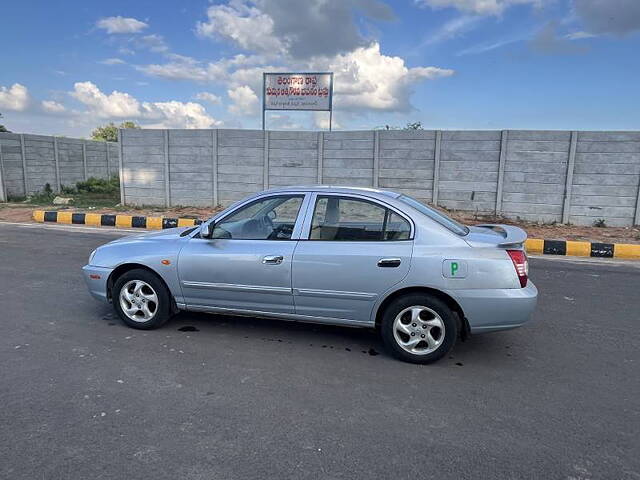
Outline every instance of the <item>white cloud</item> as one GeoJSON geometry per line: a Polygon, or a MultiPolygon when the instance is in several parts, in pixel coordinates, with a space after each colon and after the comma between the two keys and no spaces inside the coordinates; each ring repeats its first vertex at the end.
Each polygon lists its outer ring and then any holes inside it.
{"type": "Polygon", "coordinates": [[[196,30],[200,36],[229,41],[242,49],[269,54],[286,54],[294,58],[301,59],[320,55],[331,56],[352,50],[370,43],[360,30],[360,25],[371,19],[378,21],[390,21],[396,18],[391,8],[385,3],[379,0],[245,0],[229,0],[226,4],[210,6],[207,10],[207,20],[196,24],[196,30]],[[354,15],[356,11],[362,23],[354,22],[354,15]]]}
{"type": "Polygon", "coordinates": [[[463,12],[482,15],[499,15],[507,8],[514,5],[525,4],[540,5],[545,0],[417,0],[417,3],[436,8],[454,8],[463,12]]]}
{"type": "Polygon", "coordinates": [[[454,70],[435,67],[418,67],[408,68],[401,57],[382,55],[378,43],[373,43],[367,47],[362,47],[343,55],[338,55],[327,62],[325,70],[334,71],[335,79],[335,94],[334,103],[338,109],[349,109],[360,110],[365,109],[389,111],[407,111],[410,107],[410,97],[413,87],[420,82],[453,75],[454,70]]]}
{"type": "Polygon", "coordinates": [[[140,37],[136,37],[135,42],[136,46],[139,48],[147,49],[153,52],[159,53],[163,53],[168,52],[169,48],[166,44],[163,36],[158,34],[151,34],[140,37]]]}
{"type": "Polygon", "coordinates": [[[225,39],[229,39],[240,47],[247,50],[276,53],[284,51],[286,46],[275,36],[273,19],[259,9],[242,1],[232,1],[227,5],[218,5],[210,6],[207,10],[208,21],[196,23],[196,31],[200,36],[225,39]]]}
{"type": "Polygon", "coordinates": [[[227,91],[228,96],[232,100],[232,104],[228,108],[229,112],[233,114],[248,116],[257,113],[259,104],[259,99],[255,92],[247,85],[242,85],[227,91]]]}
{"type": "Polygon", "coordinates": [[[66,108],[61,103],[51,100],[45,100],[41,102],[41,103],[43,110],[50,113],[61,113],[66,111],[66,108]]]}
{"type": "Polygon", "coordinates": [[[74,84],[74,89],[71,95],[90,109],[93,113],[102,118],[130,118],[139,116],[140,112],[140,103],[133,97],[126,93],[115,91],[108,95],[101,92],[97,86],[91,82],[78,82],[74,84]]]}
{"type": "Polygon", "coordinates": [[[103,119],[128,119],[137,120],[145,126],[152,128],[209,128],[221,125],[221,121],[215,119],[209,115],[201,104],[194,102],[181,102],[177,101],[159,102],[141,102],[132,96],[126,93],[114,91],[110,94],[104,94],[93,82],[79,82],[74,85],[74,89],[70,94],[88,108],[87,115],[103,119]]]}
{"type": "Polygon", "coordinates": [[[121,59],[117,58],[108,58],[97,63],[100,63],[106,65],[112,65],[125,64],[126,62],[121,59]]]}
{"type": "Polygon", "coordinates": [[[194,97],[195,99],[203,101],[206,101],[212,104],[220,104],[222,99],[218,96],[209,92],[198,92],[194,97]]]}
{"type": "Polygon", "coordinates": [[[201,104],[190,102],[185,103],[176,101],[168,102],[143,102],[141,110],[141,117],[146,120],[156,121],[153,123],[144,125],[151,128],[178,128],[199,129],[210,128],[222,125],[222,122],[209,116],[204,108],[201,104]]]}
{"type": "Polygon", "coordinates": [[[119,16],[109,17],[102,18],[96,22],[96,27],[105,30],[110,34],[124,34],[137,33],[148,27],[147,23],[138,20],[134,18],[130,18],[119,16]]]}
{"type": "Polygon", "coordinates": [[[30,98],[27,87],[24,86],[18,83],[14,83],[10,88],[0,86],[0,107],[7,110],[24,111],[28,106],[30,102],[30,98]]]}

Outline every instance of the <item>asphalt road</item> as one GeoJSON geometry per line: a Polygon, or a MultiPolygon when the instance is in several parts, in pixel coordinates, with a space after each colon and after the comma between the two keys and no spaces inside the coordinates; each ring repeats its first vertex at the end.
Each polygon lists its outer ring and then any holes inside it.
{"type": "Polygon", "coordinates": [[[540,303],[533,322],[515,331],[473,337],[455,348],[450,357],[430,367],[405,364],[388,357],[373,331],[201,314],[180,314],[162,329],[145,333],[126,328],[107,307],[89,297],[79,271],[93,248],[123,233],[0,225],[0,478],[15,479],[400,479],[529,478],[552,479],[640,479],[640,269],[632,264],[592,263],[531,259],[531,277],[540,289],[540,303]]]}

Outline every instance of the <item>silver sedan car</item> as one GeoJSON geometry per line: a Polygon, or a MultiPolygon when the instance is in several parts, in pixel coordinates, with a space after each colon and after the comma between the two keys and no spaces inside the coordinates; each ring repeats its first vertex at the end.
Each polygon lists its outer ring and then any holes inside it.
{"type": "Polygon", "coordinates": [[[97,248],[82,269],[91,295],[103,301],[111,302],[122,320],[133,328],[150,329],[159,327],[180,310],[282,318],[291,320],[378,329],[388,351],[398,358],[413,363],[430,363],[444,356],[458,340],[472,333],[491,332],[517,327],[528,321],[536,305],[537,289],[528,278],[528,261],[523,247],[527,233],[516,227],[504,225],[466,226],[404,194],[374,189],[319,186],[278,188],[262,192],[233,205],[197,227],[176,228],[122,238],[97,248]]]}

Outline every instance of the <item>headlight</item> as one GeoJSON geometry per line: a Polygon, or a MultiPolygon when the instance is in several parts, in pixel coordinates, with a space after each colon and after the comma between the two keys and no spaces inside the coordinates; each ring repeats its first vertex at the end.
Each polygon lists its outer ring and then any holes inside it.
{"type": "Polygon", "coordinates": [[[96,253],[97,249],[95,250],[93,250],[90,255],[89,258],[88,264],[91,265],[94,257],[96,253]]]}

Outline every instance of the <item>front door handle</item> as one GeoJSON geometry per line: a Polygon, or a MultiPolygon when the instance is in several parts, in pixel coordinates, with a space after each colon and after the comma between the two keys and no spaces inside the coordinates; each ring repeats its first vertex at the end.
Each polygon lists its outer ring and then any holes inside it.
{"type": "Polygon", "coordinates": [[[401,262],[401,259],[397,258],[382,258],[377,262],[378,267],[384,267],[391,268],[400,266],[401,262]]]}
{"type": "Polygon", "coordinates": [[[262,263],[265,264],[272,264],[277,265],[282,263],[283,261],[283,256],[279,255],[270,255],[263,257],[262,263]]]}

